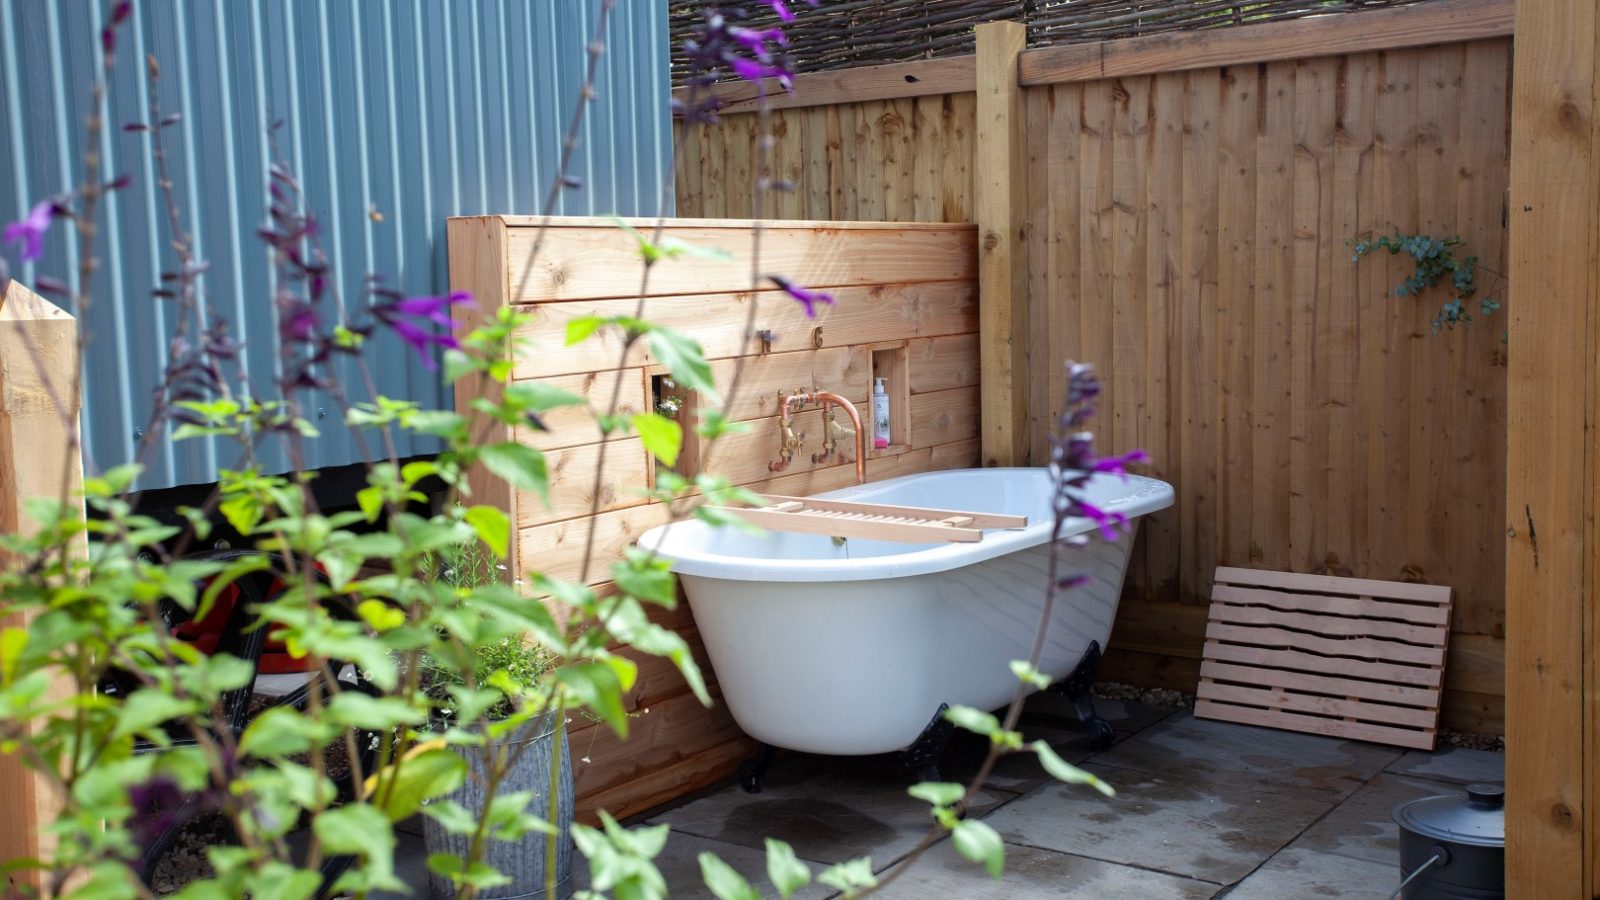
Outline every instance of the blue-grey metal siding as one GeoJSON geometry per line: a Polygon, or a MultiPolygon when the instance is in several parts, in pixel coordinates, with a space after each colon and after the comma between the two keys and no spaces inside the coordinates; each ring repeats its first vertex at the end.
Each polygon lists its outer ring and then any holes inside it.
{"type": "MultiPolygon", "coordinates": [[[[92,463],[104,467],[130,459],[173,331],[170,309],[150,294],[169,261],[164,212],[145,138],[121,127],[147,118],[146,53],[160,60],[162,108],[184,114],[169,134],[170,161],[185,222],[211,266],[203,285],[214,307],[236,324],[251,384],[269,385],[276,361],[267,254],[254,232],[265,219],[266,171],[276,153],[301,176],[345,303],[359,303],[368,272],[411,294],[442,293],[448,284],[444,218],[458,214],[539,212],[578,93],[598,0],[136,0],[133,19],[122,34],[101,149],[107,171],[132,175],[133,188],[113,195],[105,210],[93,296],[83,422],[92,463]]],[[[79,174],[90,79],[98,66],[98,31],[109,4],[98,0],[3,0],[0,4],[0,86],[7,139],[0,143],[0,217],[19,219],[35,201],[68,188],[79,174]]],[[[587,117],[574,168],[585,186],[564,196],[560,213],[655,214],[671,148],[665,4],[652,0],[620,0],[611,21],[596,105],[587,117]]],[[[367,355],[381,392],[434,406],[449,402],[445,387],[400,341],[386,334],[368,346],[367,355]]],[[[212,481],[218,468],[238,464],[231,446],[192,441],[163,449],[143,485],[153,487],[212,481]]],[[[359,461],[359,452],[328,403],[322,437],[310,443],[311,464],[322,467],[359,461]]],[[[40,273],[75,284],[77,244],[57,227],[41,263],[14,273],[27,282],[40,273]]],[[[365,399],[352,370],[346,367],[347,389],[365,399]]],[[[402,455],[431,451],[431,443],[401,446],[402,455]]]]}

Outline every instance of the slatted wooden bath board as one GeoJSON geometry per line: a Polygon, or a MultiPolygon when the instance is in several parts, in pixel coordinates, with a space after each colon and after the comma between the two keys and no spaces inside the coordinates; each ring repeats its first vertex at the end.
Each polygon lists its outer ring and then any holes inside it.
{"type": "Polygon", "coordinates": [[[1452,600],[1449,587],[1218,567],[1216,572],[1195,713],[1202,717],[1429,750],[1435,746],[1452,600]]]}

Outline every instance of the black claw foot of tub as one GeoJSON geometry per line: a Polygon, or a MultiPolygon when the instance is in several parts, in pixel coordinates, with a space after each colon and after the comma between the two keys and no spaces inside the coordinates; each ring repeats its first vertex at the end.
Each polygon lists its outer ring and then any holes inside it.
{"type": "Polygon", "coordinates": [[[902,769],[918,781],[942,781],[939,765],[954,732],[954,725],[943,717],[949,705],[941,703],[935,714],[918,738],[905,750],[900,751],[899,762],[902,769]]]}
{"type": "Polygon", "coordinates": [[[1092,641],[1078,664],[1067,677],[1049,688],[1067,697],[1072,703],[1080,721],[1085,727],[1088,733],[1090,749],[1097,752],[1107,749],[1114,743],[1116,734],[1112,725],[1096,714],[1092,694],[1092,687],[1097,675],[1102,656],[1098,641],[1092,641]]]}
{"type": "Polygon", "coordinates": [[[754,756],[740,763],[738,770],[739,783],[744,791],[751,794],[760,793],[769,767],[776,754],[776,748],[763,742],[754,756]]]}

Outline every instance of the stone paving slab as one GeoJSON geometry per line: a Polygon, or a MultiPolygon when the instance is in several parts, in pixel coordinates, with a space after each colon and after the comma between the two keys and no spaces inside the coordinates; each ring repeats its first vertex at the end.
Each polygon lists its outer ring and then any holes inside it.
{"type": "Polygon", "coordinates": [[[1304,833],[1290,846],[1320,853],[1332,853],[1393,866],[1398,866],[1398,831],[1390,815],[1396,806],[1414,799],[1461,792],[1457,785],[1385,773],[1377,776],[1304,833]]]}
{"type": "MultiPolygon", "coordinates": [[[[927,803],[906,794],[912,780],[894,771],[888,759],[809,758],[798,755],[780,758],[774,765],[761,793],[752,795],[733,785],[649,818],[651,824],[670,824],[674,830],[761,850],[765,836],[788,842],[801,857],[831,864],[870,855],[876,865],[885,865],[909,851],[925,834],[932,822],[927,803]]],[[[1017,795],[987,788],[978,794],[972,813],[980,816],[1017,795]]]]}
{"type": "Polygon", "coordinates": [[[1383,864],[1341,855],[1291,847],[1279,853],[1224,896],[1229,900],[1287,900],[1291,898],[1338,898],[1342,900],[1392,900],[1400,880],[1397,863],[1383,864]]]}
{"type": "Polygon", "coordinates": [[[1215,895],[1220,886],[1153,871],[1029,847],[1007,845],[1004,879],[996,882],[980,866],[961,857],[946,840],[940,843],[879,895],[887,900],[928,900],[932,898],[960,898],[964,900],[1044,900],[1051,897],[1072,900],[1113,900],[1117,897],[1144,900],[1204,900],[1215,895]]]}
{"type": "MultiPolygon", "coordinates": [[[[742,875],[765,897],[777,897],[777,891],[766,880],[765,851],[679,832],[673,832],[655,863],[666,882],[671,898],[713,898],[714,894],[705,887],[698,857],[703,852],[712,852],[742,875]]],[[[834,890],[813,881],[794,894],[798,900],[817,900],[836,894],[834,890]]],[[[580,889],[587,888],[590,882],[587,860],[579,853],[574,861],[576,886],[580,889]]],[[[813,876],[827,866],[811,860],[803,860],[811,866],[813,876]]]]}
{"type": "Polygon", "coordinates": [[[1504,783],[1505,756],[1501,753],[1448,746],[1431,753],[1413,750],[1408,752],[1387,767],[1386,771],[1404,775],[1463,784],[1481,782],[1504,783]]]}
{"type": "Polygon", "coordinates": [[[1155,774],[1169,774],[1198,783],[1235,785],[1297,797],[1309,790],[1340,796],[1348,795],[1400,757],[1402,751],[1373,744],[1195,718],[1190,711],[1181,711],[1093,758],[1096,763],[1155,774]]]}
{"type": "Polygon", "coordinates": [[[986,820],[1009,842],[1151,869],[1226,886],[1244,877],[1333,806],[1337,798],[1324,790],[1271,794],[1205,775],[1155,774],[1090,763],[1083,766],[1114,786],[1119,794],[1111,799],[1083,787],[1059,785],[1045,786],[1001,808],[986,820]]]}

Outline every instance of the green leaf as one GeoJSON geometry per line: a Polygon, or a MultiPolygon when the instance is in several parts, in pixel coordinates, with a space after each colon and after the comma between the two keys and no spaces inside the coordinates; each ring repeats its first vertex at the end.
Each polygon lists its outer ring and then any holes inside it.
{"type": "Polygon", "coordinates": [[[504,442],[485,446],[480,449],[480,458],[489,470],[517,488],[537,493],[543,502],[548,506],[548,475],[545,458],[542,452],[534,448],[514,442],[504,442]]]}
{"type": "MultiPolygon", "coordinates": [[[[466,760],[451,750],[419,745],[398,762],[399,769],[385,797],[370,798],[376,802],[381,802],[383,811],[392,822],[402,821],[421,809],[425,802],[452,792],[466,781],[468,767],[466,760]]],[[[368,792],[377,784],[373,778],[368,778],[368,792]]],[[[386,781],[393,772],[392,765],[385,773],[386,781]]]]}
{"type": "Polygon", "coordinates": [[[356,497],[358,506],[369,522],[376,522],[383,509],[384,505],[384,499],[382,490],[376,486],[365,488],[357,492],[356,497]]]}
{"type": "Polygon", "coordinates": [[[422,813],[437,822],[447,831],[454,834],[469,835],[475,833],[478,825],[478,816],[458,803],[447,799],[433,801],[423,807],[422,813]]]}
{"type": "Polygon", "coordinates": [[[28,631],[23,627],[8,627],[0,631],[0,686],[9,685],[14,677],[20,657],[28,641],[28,631]]]}
{"type": "Polygon", "coordinates": [[[627,717],[622,698],[625,688],[616,668],[603,662],[580,662],[567,664],[556,669],[554,674],[573,694],[580,702],[590,709],[615,731],[619,737],[626,738],[628,731],[627,717]]]}
{"type": "Polygon", "coordinates": [[[383,731],[399,725],[416,725],[424,721],[425,715],[400,697],[373,697],[357,691],[345,690],[328,702],[326,714],[330,722],[369,731],[383,731]]]}
{"type": "Polygon", "coordinates": [[[635,413],[631,418],[631,424],[638,434],[646,450],[667,467],[675,466],[682,447],[683,434],[681,424],[656,412],[635,413]]]}
{"type": "Polygon", "coordinates": [[[808,866],[799,859],[789,844],[772,838],[765,838],[767,877],[778,890],[783,900],[788,900],[797,891],[811,881],[811,874],[808,866]]]}
{"type": "Polygon", "coordinates": [[[626,595],[670,609],[675,608],[677,600],[676,580],[670,570],[670,561],[636,547],[628,549],[625,559],[612,565],[611,573],[615,584],[626,595]]]}
{"type": "Polygon", "coordinates": [[[195,704],[166,694],[157,689],[136,690],[128,696],[119,709],[116,726],[112,737],[121,737],[139,734],[154,735],[155,728],[163,723],[189,713],[195,708],[195,704]]]}
{"type": "Polygon", "coordinates": [[[923,800],[936,806],[949,806],[960,800],[965,791],[962,784],[948,782],[923,782],[911,786],[907,791],[912,797],[923,800]]]}
{"type": "Polygon", "coordinates": [[[983,864],[990,876],[997,880],[1001,879],[1004,867],[1004,845],[1000,836],[992,827],[981,821],[973,819],[964,819],[957,823],[953,832],[952,840],[956,850],[969,860],[983,864]]]}
{"type": "Polygon", "coordinates": [[[463,516],[466,522],[471,525],[481,541],[499,558],[504,559],[509,551],[510,522],[506,513],[496,507],[480,505],[467,508],[463,516]]]}
{"type": "Polygon", "coordinates": [[[565,333],[565,344],[570,347],[582,342],[592,335],[597,330],[610,322],[607,318],[595,315],[584,315],[572,319],[567,322],[565,333]]]}
{"type": "Polygon", "coordinates": [[[1000,730],[1000,724],[996,717],[987,712],[964,706],[954,706],[945,711],[944,717],[958,727],[991,738],[1000,730]]]}
{"type": "Polygon", "coordinates": [[[586,402],[583,397],[542,381],[517,381],[503,389],[504,397],[507,403],[514,405],[519,409],[542,412],[557,408],[582,405],[586,402]]]}
{"type": "Polygon", "coordinates": [[[388,819],[375,807],[360,803],[348,803],[333,809],[323,811],[313,819],[313,830],[326,849],[334,853],[364,854],[375,848],[394,847],[395,838],[388,819]]]}
{"type": "Polygon", "coordinates": [[[322,723],[316,723],[294,709],[286,706],[269,708],[254,719],[241,736],[238,750],[241,755],[262,758],[278,758],[307,751],[315,743],[325,741],[332,737],[332,730],[322,723]]]}
{"type": "Polygon", "coordinates": [[[1096,776],[1065,761],[1045,741],[1039,740],[1028,745],[1035,753],[1048,774],[1060,781],[1071,784],[1088,784],[1104,795],[1110,797],[1115,796],[1114,789],[1096,776]]]}
{"type": "Polygon", "coordinates": [[[668,369],[675,380],[684,387],[700,393],[705,401],[713,403],[718,400],[711,368],[700,345],[690,338],[678,332],[657,326],[650,331],[649,338],[652,352],[668,369]]]}
{"type": "Polygon", "coordinates": [[[1040,672],[1027,662],[1022,660],[1014,660],[1009,663],[1012,672],[1021,682],[1032,685],[1042,690],[1049,687],[1050,681],[1048,676],[1040,672]]]}
{"type": "Polygon", "coordinates": [[[317,893],[318,887],[322,886],[322,872],[305,870],[275,860],[261,866],[261,870],[250,878],[250,893],[256,897],[276,897],[285,900],[303,900],[317,893]]]}
{"type": "Polygon", "coordinates": [[[872,870],[872,865],[869,858],[862,857],[837,864],[826,869],[816,878],[818,882],[845,892],[845,897],[850,897],[860,890],[876,886],[877,882],[872,870]]]}
{"type": "Polygon", "coordinates": [[[406,618],[405,611],[385,601],[376,599],[368,599],[360,602],[357,607],[357,611],[361,618],[379,632],[386,632],[405,624],[406,618]]]}
{"type": "Polygon", "coordinates": [[[703,852],[698,855],[703,881],[718,900],[761,900],[760,895],[743,876],[711,852],[703,852]]]}

